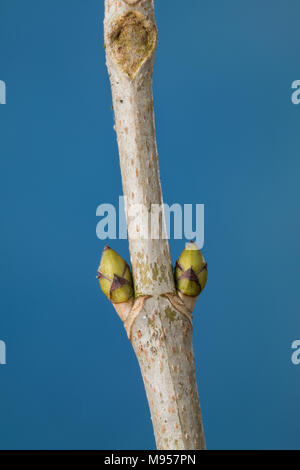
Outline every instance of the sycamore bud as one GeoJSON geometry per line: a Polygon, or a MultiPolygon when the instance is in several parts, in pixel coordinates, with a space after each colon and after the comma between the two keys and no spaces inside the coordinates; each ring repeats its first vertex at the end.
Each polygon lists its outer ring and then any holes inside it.
{"type": "Polygon", "coordinates": [[[200,250],[194,242],[189,242],[176,263],[175,270],[175,279],[177,290],[183,294],[188,296],[195,297],[199,295],[206,285],[207,277],[207,265],[200,250]]]}
{"type": "Polygon", "coordinates": [[[119,254],[107,246],[104,249],[98,271],[98,277],[100,286],[104,294],[114,303],[120,303],[128,301],[133,295],[133,283],[130,269],[128,265],[119,254]]]}

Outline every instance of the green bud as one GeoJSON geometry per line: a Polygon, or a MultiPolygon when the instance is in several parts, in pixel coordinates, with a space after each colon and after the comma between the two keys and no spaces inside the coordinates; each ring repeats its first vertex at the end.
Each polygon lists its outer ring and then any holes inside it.
{"type": "Polygon", "coordinates": [[[177,290],[188,296],[195,297],[199,295],[205,287],[207,279],[207,265],[200,250],[194,242],[189,242],[176,263],[175,270],[175,281],[177,290]]]}
{"type": "Polygon", "coordinates": [[[98,271],[98,277],[100,286],[104,294],[114,303],[120,303],[128,301],[133,295],[133,283],[130,269],[128,265],[119,254],[107,246],[104,249],[98,271]]]}

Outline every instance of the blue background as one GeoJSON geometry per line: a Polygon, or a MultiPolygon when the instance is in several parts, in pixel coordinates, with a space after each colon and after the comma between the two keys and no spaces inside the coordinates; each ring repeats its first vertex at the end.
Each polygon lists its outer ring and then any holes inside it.
{"type": "MultiPolygon", "coordinates": [[[[299,25],[300,5],[298,0],[189,0],[155,1],[160,40],[155,65],[154,89],[158,146],[165,203],[205,203],[205,253],[209,266],[209,282],[196,308],[194,337],[197,372],[208,449],[299,448],[300,422],[300,367],[291,363],[291,342],[300,337],[299,304],[299,169],[299,141],[300,107],[291,103],[291,83],[299,78],[299,25]]],[[[103,47],[103,0],[0,0],[0,79],[7,83],[7,104],[0,106],[0,314],[0,338],[7,343],[7,365],[0,367],[0,449],[149,449],[155,446],[147,404],[137,363],[119,318],[99,289],[95,276],[104,243],[96,238],[96,207],[103,202],[118,204],[121,184],[109,86],[103,47]]],[[[111,245],[128,260],[128,241],[110,241],[111,245]]],[[[170,241],[174,262],[184,246],[184,241],[170,241]]]]}

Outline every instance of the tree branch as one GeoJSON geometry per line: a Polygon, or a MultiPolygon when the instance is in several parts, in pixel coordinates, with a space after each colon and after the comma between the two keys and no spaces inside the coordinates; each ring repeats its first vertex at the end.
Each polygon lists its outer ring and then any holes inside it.
{"type": "MultiPolygon", "coordinates": [[[[152,81],[153,66],[157,37],[153,0],[105,0],[105,19],[104,23],[107,64],[110,77],[123,187],[125,198],[134,295],[128,294],[126,300],[119,301],[125,285],[129,293],[128,279],[123,279],[124,265],[116,258],[117,254],[107,252],[99,267],[100,286],[113,303],[123,322],[138,359],[148,399],[155,436],[158,449],[205,449],[205,442],[196,382],[192,338],[192,311],[199,292],[185,296],[185,288],[179,293],[179,283],[175,286],[168,241],[164,237],[164,217],[161,211],[156,225],[149,224],[149,214],[153,214],[153,208],[162,207],[162,200],[153,110],[152,81]]],[[[184,268],[181,281],[199,285],[203,281],[195,278],[198,274],[191,263],[189,269],[184,268]]],[[[200,263],[203,274],[204,261],[201,254],[200,263]]]]}

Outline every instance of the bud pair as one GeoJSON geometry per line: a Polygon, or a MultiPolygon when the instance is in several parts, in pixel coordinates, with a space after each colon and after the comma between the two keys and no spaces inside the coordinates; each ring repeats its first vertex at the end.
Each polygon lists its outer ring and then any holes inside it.
{"type": "MultiPolygon", "coordinates": [[[[107,246],[104,249],[98,272],[98,277],[101,288],[105,295],[114,303],[121,303],[126,302],[133,297],[134,293],[133,286],[133,282],[129,266],[118,253],[107,246]]],[[[205,287],[207,279],[207,265],[200,250],[195,243],[191,242],[186,245],[185,249],[181,254],[175,266],[175,281],[177,290],[182,294],[191,297],[197,297],[205,287]]]]}

